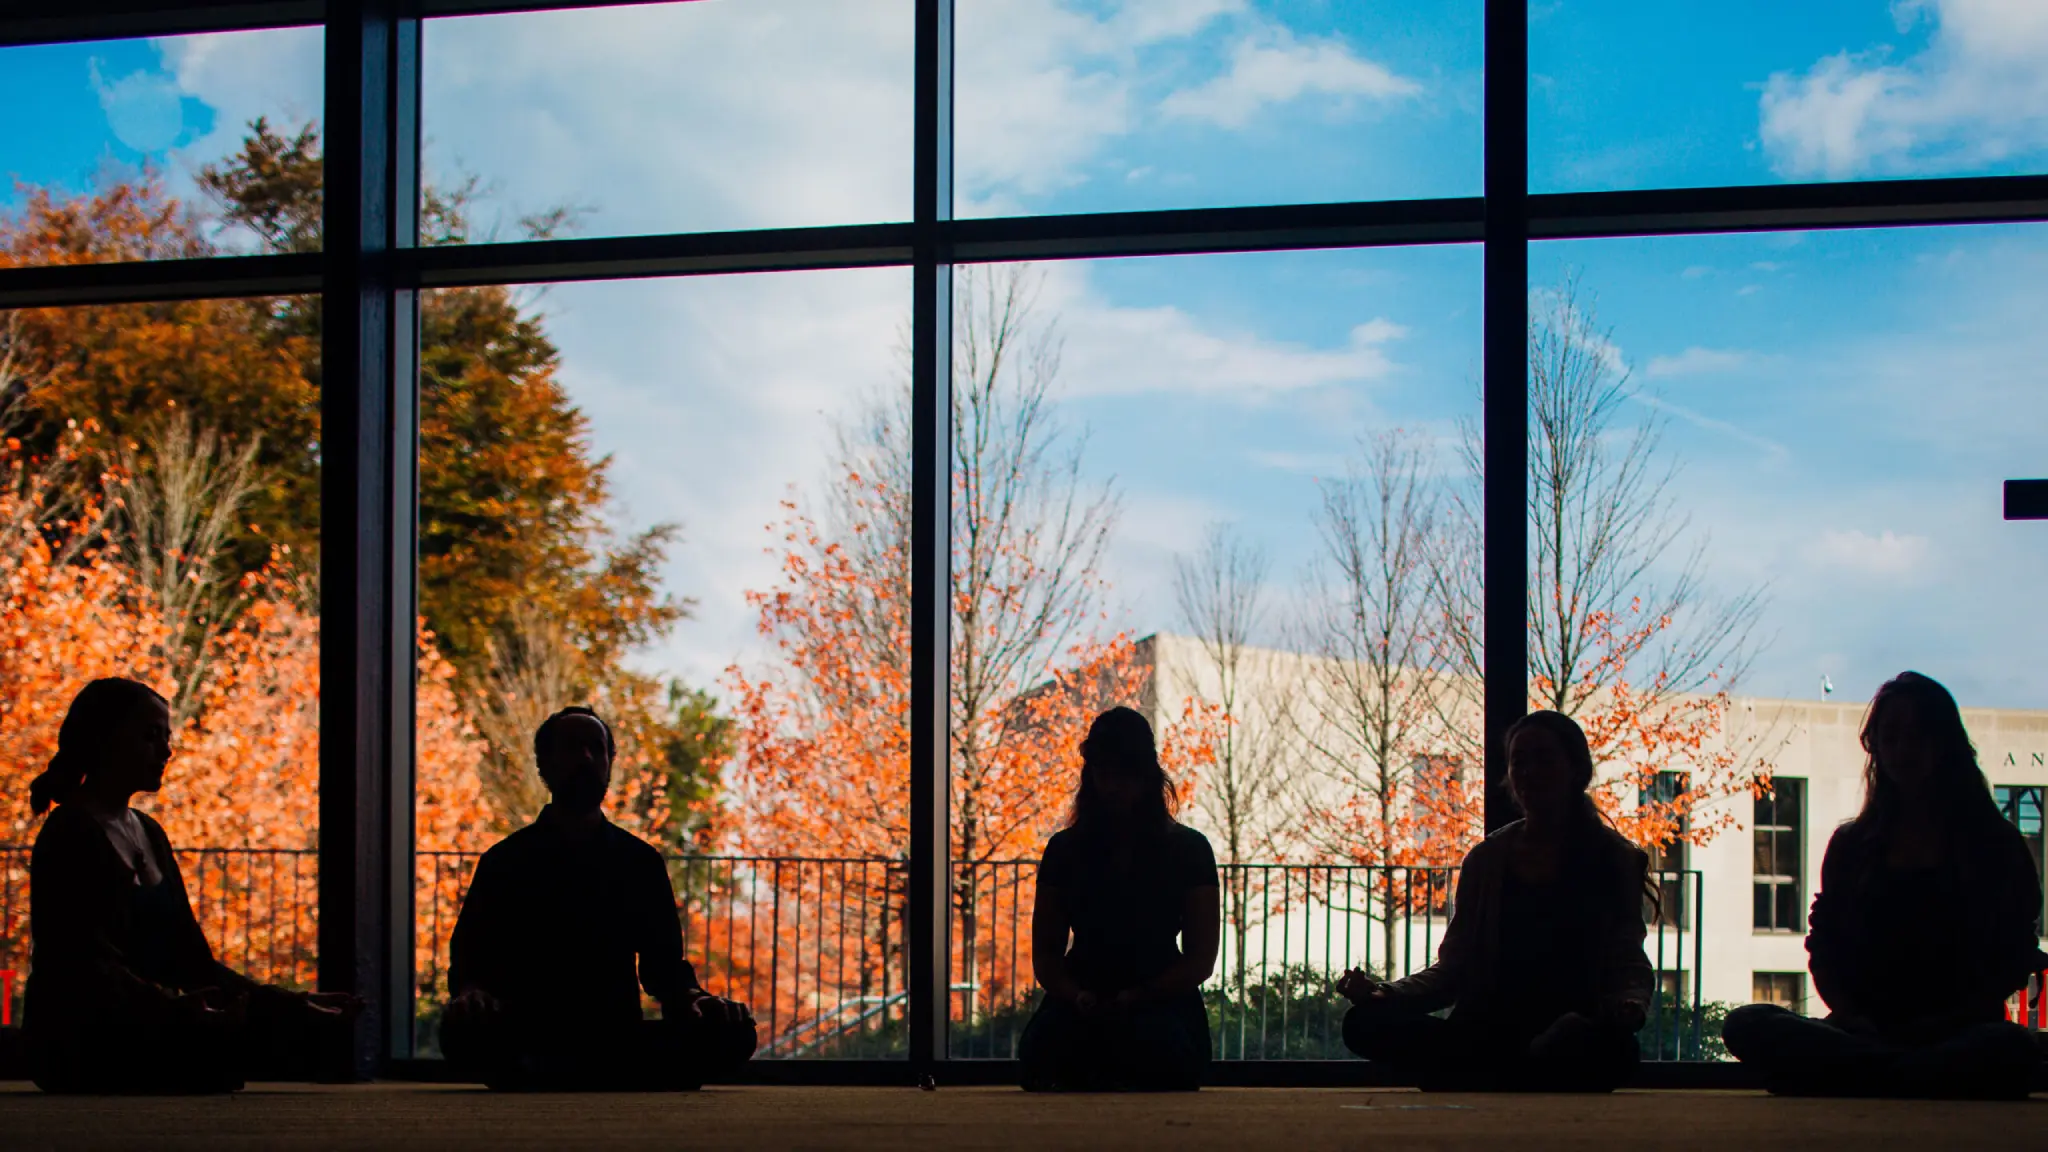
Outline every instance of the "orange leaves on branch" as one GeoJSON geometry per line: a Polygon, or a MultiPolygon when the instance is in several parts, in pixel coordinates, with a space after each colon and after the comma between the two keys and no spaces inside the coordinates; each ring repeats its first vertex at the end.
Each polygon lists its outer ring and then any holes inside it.
{"type": "Polygon", "coordinates": [[[1770,759],[1758,752],[1759,733],[1731,730],[1731,698],[1727,690],[1680,692],[1661,671],[1638,684],[1628,680],[1629,667],[1673,624],[1668,616],[1648,616],[1637,598],[1623,612],[1588,612],[1580,629],[1582,647],[1590,656],[1572,682],[1561,687],[1539,676],[1531,684],[1532,707],[1546,707],[1561,699],[1586,733],[1599,773],[1592,793],[1597,805],[1619,831],[1641,846],[1653,848],[1684,842],[1701,846],[1737,823],[1737,812],[1723,802],[1768,791],[1771,773],[1770,759]]]}

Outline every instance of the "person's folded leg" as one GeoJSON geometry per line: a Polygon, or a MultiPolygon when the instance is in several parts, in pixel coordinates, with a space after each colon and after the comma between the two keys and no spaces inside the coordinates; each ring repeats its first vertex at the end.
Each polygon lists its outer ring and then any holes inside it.
{"type": "Polygon", "coordinates": [[[1737,1059],[1762,1070],[1767,1089],[1780,1095],[1883,1096],[1892,1090],[1893,1069],[1901,1050],[1897,1046],[1851,1032],[1830,1022],[1802,1016],[1774,1005],[1754,1004],[1732,1010],[1723,1026],[1723,1042],[1737,1059]]]}
{"type": "Polygon", "coordinates": [[[1362,1058],[1387,1067],[1393,1082],[1419,1086],[1433,1086],[1460,1081],[1462,1075],[1474,1070],[1456,1056],[1464,1029],[1450,1021],[1390,1000],[1370,1000],[1354,1005],[1346,1014],[1342,1031],[1347,1047],[1362,1058]]]}
{"type": "Polygon", "coordinates": [[[268,1081],[339,1080],[353,1078],[352,1020],[343,1014],[318,1012],[297,995],[266,988],[248,1000],[242,1055],[244,1073],[249,1080],[268,1081]]]}
{"type": "Polygon", "coordinates": [[[1562,1017],[1529,1043],[1519,1079],[1531,1091],[1608,1093],[1626,1084],[1633,1075],[1641,1056],[1636,1035],[1575,1012],[1562,1017]]]}
{"type": "Polygon", "coordinates": [[[1105,1028],[1115,1035],[1120,1068],[1112,1073],[1114,1086],[1140,1091],[1193,1091],[1199,1089],[1211,1055],[1206,1009],[1198,1000],[1148,1003],[1105,1022],[1105,1028]]]}
{"type": "Polygon", "coordinates": [[[107,1013],[71,1019],[59,1027],[32,1030],[29,1037],[32,1078],[41,1090],[55,1094],[148,1094],[179,1095],[229,1093],[243,1088],[242,1057],[243,1029],[230,1019],[205,1019],[181,1016],[169,1002],[127,1017],[107,1013]]]}
{"type": "Polygon", "coordinates": [[[1072,1004],[1062,999],[1046,996],[1027,1023],[1018,1043],[1021,1086],[1027,1091],[1066,1091],[1083,1090],[1092,1078],[1088,1073],[1089,1023],[1072,1004]]]}
{"type": "Polygon", "coordinates": [[[732,1021],[682,1013],[641,1022],[628,1048],[634,1054],[629,1062],[617,1069],[619,1086],[636,1090],[694,1090],[706,1082],[727,1077],[750,1059],[759,1041],[755,1025],[749,1020],[732,1021]]]}
{"type": "Polygon", "coordinates": [[[1945,1040],[1901,1052],[1894,1065],[1890,1090],[1898,1096],[1955,1099],[2025,1099],[2029,1094],[2034,1071],[2041,1054],[2032,1036],[2023,1025],[2002,1021],[1992,1021],[1968,1027],[1945,1040]]]}

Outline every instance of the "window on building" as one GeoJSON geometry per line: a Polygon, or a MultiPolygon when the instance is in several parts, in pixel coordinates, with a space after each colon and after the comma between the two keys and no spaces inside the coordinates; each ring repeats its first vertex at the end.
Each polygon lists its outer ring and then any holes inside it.
{"type": "Polygon", "coordinates": [[[1804,824],[1803,779],[1778,777],[1770,795],[1755,799],[1754,818],[1754,928],[1759,931],[1796,932],[1803,929],[1802,845],[1804,824]]]}
{"type": "MultiPolygon", "coordinates": [[[[1688,879],[1685,874],[1689,866],[1689,818],[1682,817],[1669,842],[1650,848],[1650,872],[1656,887],[1656,907],[1645,909],[1645,917],[1653,926],[1666,925],[1682,929],[1688,921],[1685,900],[1688,879]]],[[[1687,789],[1687,773],[1674,771],[1658,772],[1653,782],[1642,790],[1641,805],[1646,808],[1674,803],[1687,789]]]]}
{"type": "Polygon", "coordinates": [[[1752,997],[1754,1002],[1774,1005],[1804,1015],[1806,1008],[1806,972],[1753,972],[1752,997]]]}
{"type": "MultiPolygon", "coordinates": [[[[2020,786],[2003,785],[1994,787],[1994,796],[2003,815],[2017,827],[2028,847],[2039,875],[2048,876],[2048,854],[2044,852],[2044,846],[2048,846],[2048,833],[2044,833],[2044,807],[2048,807],[2048,789],[2041,786],[2020,786]]],[[[2048,909],[2043,916],[2037,916],[2036,930],[2039,934],[2048,920],[2048,909]]]]}

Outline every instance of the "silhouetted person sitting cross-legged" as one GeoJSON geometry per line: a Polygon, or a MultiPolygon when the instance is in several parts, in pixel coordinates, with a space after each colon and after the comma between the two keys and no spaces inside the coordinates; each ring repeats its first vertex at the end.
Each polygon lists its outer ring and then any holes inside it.
{"type": "Polygon", "coordinates": [[[1339,991],[1354,1002],[1343,1025],[1347,1047],[1373,1062],[1389,1065],[1394,1080],[1436,1091],[1610,1091],[1626,1082],[1638,1062],[1637,1040],[1652,988],[1652,969],[1643,951],[1647,856],[1604,823],[1588,794],[1594,768],[1585,735],[1575,722],[1558,712],[1536,712],[1516,723],[1507,733],[1509,787],[1524,816],[1474,846],[1463,862],[1453,914],[1434,965],[1403,980],[1380,984],[1354,968],[1339,982],[1339,991]]]}
{"type": "Polygon", "coordinates": [[[2025,1096],[2039,1052],[2023,1026],[2005,1021],[2004,1002],[2048,963],[2039,951],[2034,923],[2041,910],[2041,885],[2023,838],[1996,808],[1954,698],[1936,681],[1909,670],[1883,685],[1871,703],[1860,737],[1868,755],[1862,811],[1836,831],[1827,846],[1806,940],[1813,985],[1832,1013],[1824,1019],[1809,1019],[1773,1005],[1749,1005],[1730,1012],[1722,1034],[1731,1054],[1762,1069],[1772,1092],[1799,1095],[2019,1098],[2025,1096]]]}
{"type": "Polygon", "coordinates": [[[1214,854],[1205,836],[1174,821],[1175,792],[1160,763],[1150,724],[1135,710],[1119,707],[1097,716],[1081,746],[1082,768],[1071,819],[1047,844],[1039,870],[1032,930],[1032,961],[1045,996],[1018,1043],[1023,1087],[1036,1091],[1197,1090],[1210,1056],[1210,1034],[1200,986],[1213,970],[1219,939],[1219,886],[1214,854]]]}
{"type": "Polygon", "coordinates": [[[440,1031],[442,1050],[458,1075],[483,1081],[496,1090],[691,1090],[746,1063],[758,1042],[748,1007],[706,993],[682,952],[681,924],[667,867],[657,849],[607,821],[601,812],[615,753],[610,730],[592,709],[567,708],[544,721],[533,738],[539,770],[553,797],[533,824],[508,836],[483,856],[470,883],[451,941],[450,1001],[440,1031]],[[643,1019],[641,988],[662,1005],[661,1019],[643,1019]]]}
{"type": "Polygon", "coordinates": [[[36,838],[31,861],[32,973],[27,984],[24,1029],[33,1079],[46,1092],[185,1093],[234,1091],[248,1079],[302,1079],[349,1075],[350,1021],[358,1005],[350,996],[305,994],[255,982],[216,961],[193,913],[172,846],[158,822],[128,807],[134,795],[159,791],[171,753],[171,715],[164,697],[138,681],[111,678],[92,681],[73,699],[59,729],[57,754],[31,785],[31,807],[49,813],[36,838]]]}

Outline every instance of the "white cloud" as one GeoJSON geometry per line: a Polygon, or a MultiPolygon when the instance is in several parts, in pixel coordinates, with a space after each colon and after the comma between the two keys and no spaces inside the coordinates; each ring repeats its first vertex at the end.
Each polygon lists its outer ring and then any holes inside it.
{"type": "Polygon", "coordinates": [[[1724,373],[1736,370],[1746,365],[1750,359],[1749,353],[1736,350],[1719,350],[1693,346],[1676,355],[1652,357],[1644,371],[1644,376],[1651,378],[1668,378],[1692,375],[1724,373]]]}
{"type": "Polygon", "coordinates": [[[471,170],[499,188],[511,214],[564,203],[595,207],[582,231],[596,235],[906,220],[911,213],[911,4],[906,0],[791,0],[762,4],[715,2],[561,11],[435,21],[426,29],[423,116],[430,170],[445,180],[455,169],[471,170]]]}
{"type": "Polygon", "coordinates": [[[180,148],[180,158],[189,165],[215,160],[238,149],[250,121],[263,116],[282,129],[321,119],[324,96],[324,36],[320,28],[284,29],[175,37],[156,41],[165,71],[180,93],[200,100],[215,111],[212,131],[180,148]]]}
{"type": "Polygon", "coordinates": [[[1386,346],[1406,335],[1405,328],[1384,319],[1372,319],[1354,327],[1341,347],[1321,348],[1269,340],[1250,332],[1217,330],[1176,307],[1126,307],[1107,304],[1090,291],[1083,268],[1059,265],[1048,270],[1042,305],[1059,316],[1065,341],[1064,370],[1067,397],[1148,394],[1231,397],[1251,401],[1328,385],[1368,382],[1385,378],[1395,369],[1386,346]]]}
{"type": "Polygon", "coordinates": [[[90,79],[113,134],[128,147],[143,153],[156,153],[169,149],[184,132],[182,94],[170,76],[141,70],[113,80],[105,78],[98,58],[90,61],[90,79]]]}
{"type": "Polygon", "coordinates": [[[909,276],[902,268],[562,285],[543,300],[549,333],[562,349],[562,381],[591,422],[593,445],[612,457],[616,522],[630,530],[665,521],[680,522],[683,533],[663,575],[670,591],[698,599],[697,613],[641,659],[644,665],[710,685],[733,661],[758,658],[764,650],[745,593],[771,588],[778,576],[771,526],[781,521],[781,500],[826,482],[834,422],[869,395],[898,381],[897,339],[909,300],[909,276]]]}
{"type": "Polygon", "coordinates": [[[1228,128],[1242,127],[1262,109],[1313,94],[1347,99],[1392,100],[1420,95],[1422,88],[1417,82],[1397,75],[1383,65],[1357,56],[1343,42],[1333,39],[1299,39],[1286,29],[1273,27],[1243,38],[1233,47],[1230,71],[1204,84],[1172,93],[1160,107],[1169,116],[1206,121],[1228,128]]]}
{"type": "Polygon", "coordinates": [[[1902,0],[1893,7],[1903,24],[1925,18],[1936,24],[1931,42],[1923,51],[1896,63],[1888,49],[1839,53],[1823,58],[1804,74],[1778,73],[1769,79],[1761,99],[1761,139],[1776,169],[1787,177],[1840,179],[1864,175],[1932,171],[1989,164],[2048,146],[2048,5],[2039,0],[1902,0]]]}
{"type": "Polygon", "coordinates": [[[1139,59],[1140,51],[1204,34],[1222,20],[1245,12],[1245,0],[1126,0],[1098,13],[1062,0],[978,0],[962,6],[957,17],[956,166],[962,210],[976,215],[1020,210],[1020,200],[1071,186],[1083,180],[1082,168],[1113,140],[1138,130],[1147,114],[1145,90],[1150,79],[1139,59]]]}
{"type": "Polygon", "coordinates": [[[1896,533],[1888,528],[1875,536],[1856,529],[1823,531],[1812,545],[1809,552],[1813,562],[1823,566],[1848,570],[1862,575],[1896,577],[1914,574],[1926,564],[1933,552],[1928,537],[1896,533]]]}

